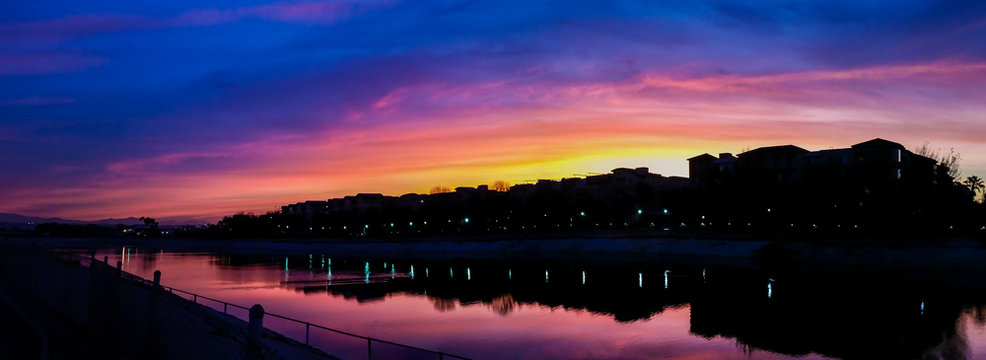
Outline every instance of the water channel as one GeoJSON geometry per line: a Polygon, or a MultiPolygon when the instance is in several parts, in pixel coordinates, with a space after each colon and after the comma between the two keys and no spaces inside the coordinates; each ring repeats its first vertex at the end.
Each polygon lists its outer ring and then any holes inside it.
{"type": "MultiPolygon", "coordinates": [[[[986,359],[986,289],[929,276],[844,271],[833,274],[827,272],[754,268],[705,267],[700,264],[617,264],[557,262],[435,261],[411,261],[399,259],[354,259],[335,254],[259,255],[233,255],[213,253],[180,253],[134,247],[97,250],[98,259],[108,255],[111,265],[121,260],[124,270],[150,279],[155,269],[163,272],[162,284],[241,305],[262,304],[267,311],[349,332],[478,359],[822,359],[907,358],[986,359]]],[[[311,336],[314,345],[345,359],[366,359],[366,342],[326,332],[313,332],[311,336]]],[[[265,326],[298,339],[305,339],[304,327],[267,316],[265,326]]],[[[247,314],[230,311],[241,319],[247,314]]]]}

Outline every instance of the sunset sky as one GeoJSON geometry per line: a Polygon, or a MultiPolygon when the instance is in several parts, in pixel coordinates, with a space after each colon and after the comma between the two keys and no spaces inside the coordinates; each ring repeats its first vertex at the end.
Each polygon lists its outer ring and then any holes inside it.
{"type": "Polygon", "coordinates": [[[924,144],[961,153],[963,175],[986,177],[986,2],[982,1],[759,1],[753,6],[740,1],[595,2],[508,0],[483,2],[421,1],[229,2],[203,1],[39,1],[0,1],[0,212],[94,220],[108,217],[151,216],[165,221],[208,220],[241,211],[264,213],[288,203],[365,192],[392,194],[426,191],[435,185],[473,186],[503,179],[511,183],[642,166],[664,175],[687,175],[686,158],[702,153],[736,152],[760,146],[794,144],[811,150],[842,147],[881,136],[912,149],[924,144]]]}

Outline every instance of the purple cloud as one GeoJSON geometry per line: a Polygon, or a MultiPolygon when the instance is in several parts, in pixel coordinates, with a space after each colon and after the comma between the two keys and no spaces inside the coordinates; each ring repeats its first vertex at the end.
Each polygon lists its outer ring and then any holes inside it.
{"type": "Polygon", "coordinates": [[[389,5],[389,2],[379,1],[351,2],[316,1],[312,2],[285,2],[223,9],[215,8],[192,9],[170,17],[153,17],[135,14],[120,14],[114,13],[71,15],[66,17],[26,22],[16,22],[0,25],[0,41],[31,40],[62,40],[99,34],[133,30],[196,26],[206,26],[230,23],[249,18],[254,18],[284,22],[293,22],[309,24],[327,24],[343,19],[352,14],[360,13],[389,5]]]}
{"type": "Polygon", "coordinates": [[[26,52],[0,53],[0,75],[33,75],[59,73],[74,72],[98,66],[108,62],[106,58],[79,52],[50,51],[48,52],[26,52]]]}
{"type": "Polygon", "coordinates": [[[70,104],[75,102],[75,99],[71,98],[55,97],[27,97],[25,98],[17,98],[5,100],[0,103],[5,105],[20,106],[33,106],[56,105],[70,104]]]}
{"type": "Polygon", "coordinates": [[[0,40],[8,42],[18,40],[62,40],[77,37],[82,37],[95,34],[155,27],[157,21],[148,17],[137,15],[115,14],[84,14],[80,15],[72,15],[60,18],[26,22],[16,22],[0,25],[0,40]]]}

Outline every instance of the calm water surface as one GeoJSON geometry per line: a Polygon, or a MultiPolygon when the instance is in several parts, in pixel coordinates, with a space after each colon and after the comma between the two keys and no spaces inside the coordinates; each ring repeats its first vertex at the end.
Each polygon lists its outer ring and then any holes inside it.
{"type": "MultiPolygon", "coordinates": [[[[353,259],[324,254],[300,254],[296,256],[251,256],[202,253],[177,253],[132,247],[98,251],[98,257],[108,256],[112,264],[121,259],[124,270],[150,279],[155,270],[162,270],[165,285],[246,306],[261,303],[267,311],[354,333],[479,359],[687,359],[955,358],[986,359],[986,297],[977,286],[945,285],[933,278],[920,280],[898,276],[866,276],[850,272],[832,276],[800,271],[773,271],[659,264],[607,265],[564,262],[408,261],[397,259],[353,259]]],[[[313,342],[346,359],[366,359],[366,342],[313,330],[313,342]]],[[[304,327],[266,316],[265,326],[304,340],[304,327]]],[[[242,319],[245,311],[230,311],[242,319]]]]}

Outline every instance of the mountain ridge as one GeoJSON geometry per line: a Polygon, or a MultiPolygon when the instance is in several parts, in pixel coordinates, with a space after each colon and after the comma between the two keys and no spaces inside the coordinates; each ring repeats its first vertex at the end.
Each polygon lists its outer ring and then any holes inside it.
{"type": "Polygon", "coordinates": [[[119,218],[109,218],[91,221],[69,219],[65,219],[57,217],[48,217],[32,216],[9,213],[0,213],[0,223],[17,224],[59,223],[64,224],[86,225],[90,224],[95,225],[115,225],[119,224],[126,225],[136,225],[144,223],[140,219],[135,217],[119,218]]]}

